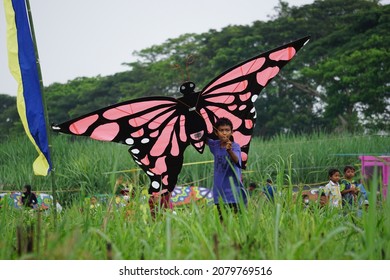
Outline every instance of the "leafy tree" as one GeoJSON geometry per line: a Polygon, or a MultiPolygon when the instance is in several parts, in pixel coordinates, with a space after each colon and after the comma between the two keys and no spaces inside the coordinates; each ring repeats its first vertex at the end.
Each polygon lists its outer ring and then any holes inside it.
{"type": "MultiPolygon", "coordinates": [[[[328,128],[337,127],[346,130],[352,131],[363,125],[367,128],[375,126],[376,129],[384,129],[389,123],[389,96],[388,92],[390,55],[387,47],[390,42],[390,38],[384,30],[389,30],[389,6],[380,7],[370,1],[354,1],[343,1],[343,10],[337,12],[337,18],[332,18],[333,22],[341,21],[345,24],[312,46],[312,54],[318,54],[324,49],[329,49],[333,52],[325,51],[326,55],[320,56],[319,60],[302,71],[303,75],[310,80],[311,88],[320,88],[321,101],[325,107],[323,118],[328,128]],[[362,2],[360,7],[355,2],[362,2]],[[364,123],[357,121],[364,118],[364,123]]],[[[319,1],[322,3],[335,4],[341,1],[331,0],[333,1],[319,1]]],[[[325,7],[320,6],[322,13],[325,7]]]]}
{"type": "MultiPolygon", "coordinates": [[[[45,88],[45,92],[50,122],[61,122],[111,104],[140,97],[158,95],[179,96],[178,88],[184,80],[190,79],[196,83],[198,91],[219,74],[238,63],[262,52],[310,34],[312,39],[266,88],[262,92],[255,105],[258,115],[255,134],[266,137],[285,132],[294,133],[309,133],[321,129],[329,131],[340,130],[354,131],[363,129],[388,130],[390,121],[389,70],[390,55],[388,49],[390,42],[390,5],[381,5],[379,1],[357,0],[317,0],[311,4],[298,7],[289,5],[287,1],[280,1],[275,10],[276,14],[268,21],[255,21],[252,25],[238,26],[228,26],[218,31],[213,29],[201,34],[184,34],[160,44],[136,52],[137,61],[123,64],[129,66],[129,70],[106,77],[78,78],[63,84],[56,83],[45,88]]],[[[18,125],[18,121],[15,117],[16,109],[9,104],[10,100],[3,97],[5,105],[0,115],[2,131],[12,131],[13,124],[18,125]]]]}
{"type": "Polygon", "coordinates": [[[2,140],[6,139],[10,136],[14,134],[23,132],[23,128],[17,111],[16,104],[16,97],[11,96],[3,94],[0,94],[0,102],[1,106],[0,115],[0,132],[1,130],[0,139],[2,140]]]}

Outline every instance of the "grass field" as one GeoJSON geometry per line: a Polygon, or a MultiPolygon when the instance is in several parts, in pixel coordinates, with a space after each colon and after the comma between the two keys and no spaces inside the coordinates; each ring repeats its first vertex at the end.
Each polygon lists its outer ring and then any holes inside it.
{"type": "MultiPolygon", "coordinates": [[[[390,199],[376,196],[376,189],[382,187],[379,177],[366,184],[370,191],[370,205],[367,210],[351,211],[320,208],[314,203],[307,209],[293,199],[292,187],[308,184],[319,185],[327,180],[327,170],[331,167],[343,168],[345,164],[359,165],[358,154],[390,154],[389,137],[377,136],[337,135],[317,135],[308,136],[281,136],[267,141],[253,139],[249,156],[248,167],[244,174],[245,185],[252,181],[261,184],[270,176],[278,186],[280,194],[272,204],[262,196],[251,197],[247,209],[237,216],[227,213],[222,224],[219,220],[212,205],[195,203],[158,214],[155,220],[150,217],[145,190],[148,183],[147,178],[139,171],[124,172],[136,168],[127,152],[126,146],[83,139],[60,136],[53,139],[52,153],[55,172],[47,178],[32,176],[31,165],[36,155],[30,143],[23,137],[2,143],[0,150],[0,192],[21,189],[24,184],[29,183],[37,190],[49,192],[54,181],[60,203],[65,209],[55,217],[50,213],[15,209],[4,204],[0,211],[0,259],[182,259],[309,259],[390,259],[390,199]],[[90,210],[85,201],[86,196],[104,193],[112,194],[117,191],[115,186],[119,177],[137,189],[137,195],[127,207],[116,208],[113,203],[102,204],[98,209],[90,210]]],[[[210,187],[212,183],[212,163],[183,166],[178,184],[210,187]]],[[[213,158],[207,150],[202,156],[189,147],[185,155],[185,163],[209,161],[213,158]]]]}

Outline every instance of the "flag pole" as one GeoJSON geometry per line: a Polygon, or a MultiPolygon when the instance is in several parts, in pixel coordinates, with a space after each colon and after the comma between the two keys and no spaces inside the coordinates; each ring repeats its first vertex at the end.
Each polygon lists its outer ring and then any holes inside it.
{"type": "MultiPolygon", "coordinates": [[[[43,82],[38,51],[32,15],[29,0],[25,0],[26,2],[27,11],[32,38],[33,42],[36,59],[36,63],[38,72],[39,82],[40,86],[45,118],[46,128],[48,140],[48,144],[50,153],[51,153],[51,130],[49,124],[46,101],[45,98],[43,82]]],[[[56,186],[55,177],[55,173],[53,161],[53,157],[51,157],[51,165],[52,167],[50,172],[52,188],[53,204],[54,227],[56,228],[57,224],[57,207],[56,209],[57,201],[56,186]]]]}

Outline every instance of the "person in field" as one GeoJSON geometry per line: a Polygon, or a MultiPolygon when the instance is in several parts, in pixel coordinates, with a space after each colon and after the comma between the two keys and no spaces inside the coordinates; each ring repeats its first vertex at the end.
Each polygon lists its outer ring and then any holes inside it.
{"type": "Polygon", "coordinates": [[[355,168],[349,164],[344,167],[344,178],[341,179],[340,184],[340,189],[343,200],[343,206],[357,206],[361,204],[368,205],[367,193],[363,185],[358,183],[355,179],[355,168]]]}
{"type": "Polygon", "coordinates": [[[263,192],[269,201],[274,202],[274,198],[276,190],[277,189],[273,186],[273,182],[269,177],[266,181],[266,185],[263,189],[263,192]]]}
{"type": "Polygon", "coordinates": [[[354,179],[355,173],[355,168],[352,166],[347,165],[349,166],[345,166],[344,171],[344,178],[341,179],[340,184],[340,189],[343,200],[343,206],[347,206],[345,205],[351,206],[356,205],[357,201],[357,197],[360,191],[360,189],[358,185],[354,179]]]}
{"type": "Polygon", "coordinates": [[[341,195],[339,182],[340,180],[340,172],[338,169],[332,168],[328,171],[328,175],[330,180],[328,184],[323,189],[328,201],[329,205],[332,207],[338,208],[342,208],[342,197],[341,195]]]}
{"type": "Polygon", "coordinates": [[[21,195],[21,199],[22,205],[28,208],[37,208],[38,206],[38,201],[36,196],[33,192],[32,194],[32,189],[31,185],[25,185],[23,189],[23,191],[21,195]]]}
{"type": "Polygon", "coordinates": [[[90,199],[90,209],[96,209],[100,207],[100,203],[99,205],[98,200],[96,196],[92,196],[90,199]]]}
{"type": "Polygon", "coordinates": [[[250,196],[257,195],[259,193],[258,190],[259,189],[256,183],[255,182],[251,182],[249,185],[248,189],[248,193],[250,196]]]}
{"type": "Polygon", "coordinates": [[[162,191],[152,193],[149,199],[149,206],[151,215],[153,219],[155,218],[159,210],[163,209],[165,210],[170,209],[172,211],[173,207],[171,200],[170,202],[171,194],[167,189],[160,190],[162,191]]]}
{"type": "Polygon", "coordinates": [[[328,203],[328,200],[326,194],[324,192],[320,192],[319,195],[319,202],[320,208],[321,208],[325,207],[328,203]]]}
{"type": "Polygon", "coordinates": [[[217,140],[207,139],[207,143],[214,158],[214,175],[213,192],[214,202],[218,210],[220,220],[222,221],[222,211],[221,207],[227,207],[235,213],[239,212],[241,199],[246,205],[246,194],[243,188],[241,177],[242,174],[241,169],[242,158],[241,160],[241,149],[238,143],[234,142],[232,134],[233,134],[233,126],[231,121],[226,118],[221,118],[215,123],[214,132],[218,139],[217,140]],[[224,205],[220,205],[221,202],[224,205]]]}

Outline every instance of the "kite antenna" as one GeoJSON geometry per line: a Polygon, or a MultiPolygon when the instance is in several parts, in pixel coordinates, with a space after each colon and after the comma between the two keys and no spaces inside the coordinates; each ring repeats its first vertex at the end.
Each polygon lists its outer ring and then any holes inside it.
{"type": "Polygon", "coordinates": [[[187,57],[185,59],[185,71],[183,68],[179,63],[176,63],[172,65],[172,68],[178,71],[180,74],[182,78],[182,82],[184,83],[185,82],[190,81],[190,77],[188,69],[189,69],[189,65],[193,64],[195,60],[193,55],[187,55],[187,57]]]}
{"type": "Polygon", "coordinates": [[[185,68],[187,76],[187,81],[190,81],[190,77],[188,69],[190,67],[188,66],[194,63],[195,59],[193,55],[188,55],[186,58],[186,70],[185,68]]]}

